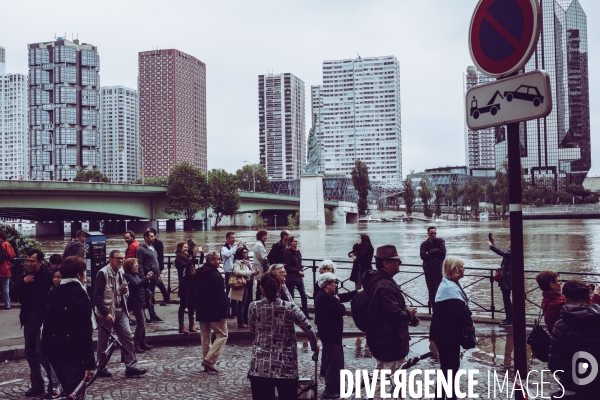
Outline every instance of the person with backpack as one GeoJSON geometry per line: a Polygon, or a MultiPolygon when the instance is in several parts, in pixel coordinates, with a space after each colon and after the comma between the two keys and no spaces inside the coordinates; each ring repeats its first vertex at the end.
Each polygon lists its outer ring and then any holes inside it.
{"type": "Polygon", "coordinates": [[[549,333],[551,333],[555,324],[560,318],[560,313],[562,308],[565,304],[565,298],[561,292],[561,281],[558,275],[555,271],[541,271],[535,278],[539,287],[542,291],[542,302],[541,307],[543,311],[544,323],[545,321],[549,333]]]}
{"type": "MultiPolygon", "coordinates": [[[[377,369],[389,369],[393,371],[397,370],[402,364],[409,351],[409,339],[408,325],[417,326],[419,322],[416,316],[417,309],[413,307],[407,307],[402,292],[393,277],[400,272],[401,259],[394,245],[385,245],[377,248],[375,253],[376,265],[376,271],[369,271],[365,272],[364,291],[368,296],[368,302],[361,313],[364,320],[366,315],[366,332],[367,344],[377,363],[377,369]]],[[[354,314],[355,305],[351,308],[354,314]]],[[[358,294],[355,299],[359,298],[358,294]]]]}
{"type": "Polygon", "coordinates": [[[10,291],[10,279],[12,274],[11,269],[10,261],[14,260],[16,256],[15,252],[11,244],[7,241],[8,235],[4,232],[0,232],[0,289],[4,303],[3,310],[8,310],[11,308],[10,291]]]}

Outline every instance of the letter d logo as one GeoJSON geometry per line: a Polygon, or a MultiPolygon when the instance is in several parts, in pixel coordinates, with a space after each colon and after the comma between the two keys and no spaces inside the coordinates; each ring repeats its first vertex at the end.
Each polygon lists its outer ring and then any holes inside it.
{"type": "Polygon", "coordinates": [[[578,351],[573,355],[572,362],[572,378],[574,383],[578,385],[586,385],[592,382],[597,377],[599,368],[598,367],[598,363],[594,356],[587,352],[583,351],[578,351]]]}

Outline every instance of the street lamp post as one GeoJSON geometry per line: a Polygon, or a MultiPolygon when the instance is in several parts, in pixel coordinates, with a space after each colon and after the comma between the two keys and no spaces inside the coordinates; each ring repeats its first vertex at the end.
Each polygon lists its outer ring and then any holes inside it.
{"type": "Polygon", "coordinates": [[[275,232],[277,229],[277,224],[276,226],[277,219],[277,215],[274,215],[275,223],[275,232]]]}

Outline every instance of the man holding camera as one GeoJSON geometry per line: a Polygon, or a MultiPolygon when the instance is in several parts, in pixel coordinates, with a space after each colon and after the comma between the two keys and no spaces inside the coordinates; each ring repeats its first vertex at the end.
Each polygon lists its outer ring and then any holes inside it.
{"type": "MultiPolygon", "coordinates": [[[[109,336],[102,328],[104,324],[110,331],[113,327],[119,340],[128,354],[124,356],[125,360],[127,377],[146,374],[147,370],[137,368],[137,361],[134,344],[129,323],[129,315],[127,307],[128,289],[128,283],[124,278],[124,272],[122,267],[125,257],[124,253],[119,250],[112,250],[109,257],[109,264],[99,271],[96,278],[93,302],[98,323],[98,334],[97,357],[100,362],[107,347],[109,336]]],[[[111,373],[105,368],[96,374],[101,377],[112,377],[111,373]]]]}

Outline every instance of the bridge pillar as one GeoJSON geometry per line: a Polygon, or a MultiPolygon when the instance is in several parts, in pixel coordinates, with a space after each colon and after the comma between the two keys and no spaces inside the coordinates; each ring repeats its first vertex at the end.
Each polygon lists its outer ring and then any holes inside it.
{"type": "Polygon", "coordinates": [[[71,238],[75,238],[75,236],[76,232],[83,229],[83,225],[81,221],[74,221],[72,222],[71,223],[71,230],[70,234],[71,238]]]}
{"type": "Polygon", "coordinates": [[[100,221],[92,221],[92,220],[87,223],[89,223],[89,227],[88,230],[91,231],[100,231],[100,221]]]}
{"type": "Polygon", "coordinates": [[[36,223],[36,237],[51,236],[64,236],[64,224],[61,220],[60,222],[44,223],[36,223]]]}
{"type": "Polygon", "coordinates": [[[104,227],[103,232],[106,234],[121,234],[127,230],[127,222],[125,221],[104,221],[104,227]]]}
{"type": "Polygon", "coordinates": [[[204,221],[202,220],[192,220],[191,223],[192,230],[202,231],[203,229],[203,225],[204,221]]]}
{"type": "Polygon", "coordinates": [[[136,237],[142,235],[148,228],[153,227],[158,230],[158,221],[154,220],[149,220],[145,221],[129,221],[127,224],[127,230],[132,230],[135,234],[136,232],[136,237]]]}
{"type": "Polygon", "coordinates": [[[169,232],[175,232],[176,230],[176,220],[172,219],[166,221],[166,231],[169,232]]]}

